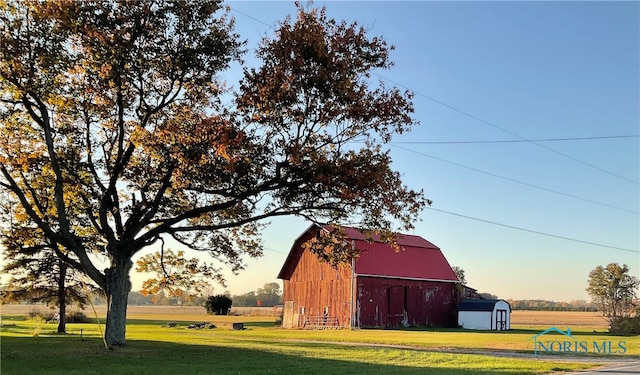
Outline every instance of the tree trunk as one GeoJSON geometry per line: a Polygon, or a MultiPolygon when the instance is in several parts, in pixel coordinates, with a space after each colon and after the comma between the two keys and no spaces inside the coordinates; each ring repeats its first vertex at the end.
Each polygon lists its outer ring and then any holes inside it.
{"type": "Polygon", "coordinates": [[[128,259],[116,263],[110,268],[106,270],[106,274],[107,316],[105,332],[105,342],[108,347],[119,346],[124,346],[125,344],[127,302],[129,293],[132,287],[129,273],[133,265],[132,260],[128,259]]]}
{"type": "Polygon", "coordinates": [[[59,318],[57,332],[60,333],[66,333],[66,288],[65,284],[68,265],[58,258],[59,267],[58,294],[59,318]]]}

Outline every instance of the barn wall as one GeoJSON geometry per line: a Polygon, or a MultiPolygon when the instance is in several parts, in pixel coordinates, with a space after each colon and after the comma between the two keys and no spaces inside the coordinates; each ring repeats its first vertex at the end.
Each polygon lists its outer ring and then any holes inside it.
{"type": "Polygon", "coordinates": [[[459,311],[458,325],[465,329],[488,330],[492,329],[492,311],[459,311]]]}
{"type": "Polygon", "coordinates": [[[361,328],[395,327],[410,326],[439,326],[448,327],[455,326],[456,320],[454,294],[454,283],[369,277],[357,276],[357,308],[358,318],[357,322],[361,328]]]}
{"type": "Polygon", "coordinates": [[[294,304],[290,310],[293,316],[283,316],[283,321],[291,328],[303,327],[305,322],[306,318],[324,316],[324,308],[328,308],[328,316],[337,318],[340,325],[350,327],[350,312],[351,268],[346,266],[335,269],[326,263],[321,263],[316,255],[304,250],[300,255],[299,261],[289,280],[284,280],[283,289],[283,300],[286,306],[288,302],[294,304]]]}

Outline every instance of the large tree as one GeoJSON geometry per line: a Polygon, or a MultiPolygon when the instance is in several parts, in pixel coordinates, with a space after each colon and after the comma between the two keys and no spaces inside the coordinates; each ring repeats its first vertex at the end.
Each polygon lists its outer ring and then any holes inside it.
{"type": "Polygon", "coordinates": [[[589,273],[589,285],[586,290],[607,320],[611,323],[620,318],[629,317],[633,312],[634,308],[633,301],[636,297],[636,290],[640,284],[640,280],[629,274],[629,269],[626,264],[621,266],[617,263],[611,263],[606,266],[598,266],[589,273]]]}
{"type": "MultiPolygon", "coordinates": [[[[370,80],[371,70],[390,68],[389,47],[380,37],[369,38],[361,26],[328,19],[323,11],[299,6],[297,19],[280,22],[273,38],[266,38],[256,52],[263,65],[246,69],[236,92],[227,92],[219,77],[234,59],[239,59],[242,45],[217,1],[112,1],[1,2],[0,8],[0,99],[4,104],[0,109],[0,186],[9,191],[47,239],[75,256],[69,264],[87,274],[107,295],[106,343],[111,346],[125,344],[126,312],[133,255],[167,236],[189,248],[207,252],[236,271],[243,267],[242,255],[257,256],[262,254],[259,230],[269,216],[297,215],[317,223],[352,224],[391,240],[391,229],[408,230],[427,201],[421,192],[408,189],[390,166],[392,158],[380,145],[413,126],[411,95],[370,80]],[[91,252],[97,245],[110,264],[102,272],[91,252]],[[53,209],[41,209],[50,198],[54,203],[53,209]]],[[[340,259],[349,259],[349,246],[343,246],[340,259]]]]}

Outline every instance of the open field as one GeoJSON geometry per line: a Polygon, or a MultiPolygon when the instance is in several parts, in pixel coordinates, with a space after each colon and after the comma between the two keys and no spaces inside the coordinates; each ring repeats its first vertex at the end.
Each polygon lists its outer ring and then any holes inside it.
{"type": "Polygon", "coordinates": [[[605,318],[598,312],[582,312],[560,311],[539,311],[517,310],[512,312],[511,319],[512,325],[519,326],[525,326],[530,327],[537,326],[548,327],[552,326],[561,327],[590,327],[596,330],[607,330],[608,324],[605,318]]]}
{"type": "MultiPolygon", "coordinates": [[[[511,317],[513,325],[540,325],[544,326],[553,325],[571,325],[600,328],[602,329],[606,328],[607,324],[606,320],[597,312],[546,311],[514,310],[511,317]]],[[[172,306],[129,306],[128,311],[128,317],[132,318],[139,315],[150,315],[173,316],[177,318],[181,316],[206,316],[206,311],[203,307],[191,306],[182,307],[172,306]]],[[[31,311],[47,311],[48,307],[41,305],[22,305],[10,304],[1,306],[0,307],[1,314],[25,314],[31,311]]],[[[232,307],[232,316],[235,311],[240,315],[245,315],[268,316],[273,315],[273,307],[232,307]]],[[[103,316],[106,312],[106,305],[97,305],[95,306],[99,316],[103,316]]],[[[84,310],[86,314],[93,314],[92,308],[88,307],[84,310]]]]}
{"type": "MultiPolygon", "coordinates": [[[[207,316],[197,308],[132,306],[129,311],[127,333],[129,346],[108,351],[102,346],[98,324],[69,324],[67,335],[55,335],[55,325],[24,318],[30,309],[2,306],[3,326],[0,330],[1,374],[119,374],[123,373],[140,374],[198,373],[275,374],[466,374],[536,374],[569,371],[589,368],[612,361],[640,360],[640,344],[638,338],[610,336],[603,332],[605,326],[598,326],[591,313],[527,312],[513,315],[514,330],[507,332],[476,332],[453,329],[361,330],[284,330],[274,326],[275,317],[255,316],[207,316]],[[571,325],[573,333],[582,340],[627,340],[628,352],[623,356],[584,356],[544,355],[534,358],[532,337],[548,326],[565,327],[571,325]],[[187,330],[187,324],[200,321],[214,322],[219,329],[187,330]],[[244,322],[246,330],[234,331],[229,328],[233,322],[244,322]],[[173,328],[167,326],[168,321],[179,325],[173,328]]],[[[103,320],[104,308],[98,307],[98,314],[103,320]]]]}

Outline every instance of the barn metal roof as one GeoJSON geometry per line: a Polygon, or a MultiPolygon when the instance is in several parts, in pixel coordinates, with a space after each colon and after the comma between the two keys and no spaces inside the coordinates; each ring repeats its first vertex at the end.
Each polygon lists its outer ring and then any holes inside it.
{"type": "Polygon", "coordinates": [[[464,300],[459,303],[458,310],[461,311],[493,311],[497,302],[503,301],[509,303],[501,299],[467,299],[469,300],[464,300]]]}
{"type": "MultiPolygon", "coordinates": [[[[399,234],[397,240],[402,249],[396,251],[388,244],[381,242],[375,235],[371,243],[367,242],[364,235],[355,228],[345,227],[345,232],[350,240],[354,242],[356,249],[361,250],[361,255],[355,262],[355,273],[360,276],[368,276],[425,280],[432,280],[450,282],[458,282],[455,273],[438,247],[420,236],[404,234],[399,234]]],[[[304,232],[294,243],[282,269],[277,278],[286,279],[291,275],[300,255],[300,245],[299,240],[304,237],[304,232]]],[[[305,233],[311,230],[318,230],[318,226],[311,226],[305,233]]],[[[323,229],[331,231],[331,227],[324,226],[323,229]]]]}

